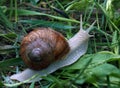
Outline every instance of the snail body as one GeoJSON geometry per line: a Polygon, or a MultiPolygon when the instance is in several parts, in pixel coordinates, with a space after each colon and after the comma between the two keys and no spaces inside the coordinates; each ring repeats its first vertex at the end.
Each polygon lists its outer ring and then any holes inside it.
{"type": "Polygon", "coordinates": [[[70,48],[68,43],[66,39],[59,33],[49,28],[38,28],[34,30],[24,37],[21,43],[21,46],[20,51],[21,57],[25,63],[28,67],[34,70],[39,70],[43,69],[47,67],[52,63],[57,60],[61,59],[69,52],[70,48]]]}
{"type": "MultiPolygon", "coordinates": [[[[72,64],[76,62],[80,57],[86,53],[88,45],[88,41],[91,36],[90,34],[89,36],[89,32],[92,28],[95,23],[94,21],[93,23],[87,30],[83,30],[82,25],[82,16],[81,18],[81,22],[80,29],[77,34],[76,34],[70,39],[66,41],[68,42],[65,42],[65,45],[63,45],[65,48],[62,50],[59,47],[58,52],[59,50],[63,51],[64,53],[61,52],[62,54],[59,53],[58,55],[61,55],[57,57],[60,59],[55,60],[51,60],[53,61],[49,63],[46,67],[42,69],[40,68],[42,70],[35,70],[31,69],[32,67],[29,68],[20,73],[12,75],[10,78],[11,79],[17,80],[23,82],[23,83],[28,82],[26,83],[38,81],[42,79],[40,76],[45,76],[56,71],[57,70],[65,66],[71,65],[72,64]],[[30,78],[34,76],[36,75],[34,74],[40,75],[31,79],[30,78]],[[28,80],[29,79],[31,80],[28,80]],[[27,80],[29,81],[26,81],[27,80]]],[[[26,52],[23,50],[25,49],[21,50],[22,52],[26,52]]],[[[58,46],[62,46],[60,42],[60,45],[58,46]]],[[[33,30],[32,34],[34,32],[33,30]]],[[[52,38],[53,40],[55,39],[53,38],[52,38]]],[[[55,53],[51,54],[54,55],[54,54],[55,53]]],[[[21,45],[23,46],[22,43],[21,45]]],[[[30,40],[32,40],[31,38],[30,40]]],[[[23,58],[25,58],[24,56],[23,58]]],[[[46,35],[47,37],[47,34],[46,35]]],[[[54,46],[54,43],[53,44],[54,46]]]]}

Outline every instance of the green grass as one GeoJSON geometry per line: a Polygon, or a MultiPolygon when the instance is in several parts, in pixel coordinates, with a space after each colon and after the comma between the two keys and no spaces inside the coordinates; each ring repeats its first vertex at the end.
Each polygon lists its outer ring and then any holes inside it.
{"type": "Polygon", "coordinates": [[[36,2],[37,0],[1,0],[0,3],[0,45],[0,87],[16,87],[21,86],[22,88],[27,87],[33,88],[37,86],[43,88],[76,88],[120,88],[120,10],[120,5],[119,7],[120,1],[118,0],[71,0],[73,1],[67,0],[62,1],[54,0],[38,0],[40,2],[36,2]],[[62,68],[51,74],[43,78],[43,80],[35,83],[27,84],[9,80],[7,76],[14,74],[23,70],[26,68],[20,57],[19,52],[20,44],[22,37],[34,28],[39,27],[50,27],[62,33],[68,39],[72,37],[79,29],[79,22],[80,14],[84,15],[83,16],[83,25],[84,29],[88,28],[93,21],[97,21],[93,29],[90,34],[95,35],[89,41],[89,45],[87,53],[83,56],[75,63],[73,65],[62,68]]]}

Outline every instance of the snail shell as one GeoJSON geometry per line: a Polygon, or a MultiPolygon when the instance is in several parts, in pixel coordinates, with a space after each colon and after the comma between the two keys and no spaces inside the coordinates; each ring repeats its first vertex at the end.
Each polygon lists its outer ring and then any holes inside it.
{"type": "Polygon", "coordinates": [[[38,28],[34,30],[24,37],[21,43],[20,53],[23,60],[28,67],[35,70],[40,70],[47,67],[53,62],[62,58],[63,57],[69,52],[70,48],[68,43],[62,34],[59,33],[49,28],[38,28]]]}
{"type": "MultiPolygon", "coordinates": [[[[12,79],[17,80],[22,82],[18,84],[15,85],[23,84],[21,83],[26,83],[38,81],[42,79],[40,76],[44,76],[45,76],[56,71],[57,70],[65,66],[71,65],[72,64],[76,62],[80,57],[86,53],[88,45],[88,41],[91,36],[90,34],[89,36],[89,31],[93,28],[93,24],[94,25],[96,21],[94,21],[90,27],[88,29],[84,30],[83,31],[82,24],[82,17],[81,15],[80,25],[80,29],[77,34],[75,34],[72,38],[67,41],[69,45],[68,47],[70,47],[70,50],[65,56],[64,58],[63,56],[64,59],[57,60],[50,64],[48,67],[38,71],[36,70],[29,69],[29,68],[25,70],[20,73],[15,74],[10,77],[10,79],[12,79]],[[39,76],[35,77],[34,77],[36,74],[39,75],[39,76]]],[[[68,49],[69,51],[69,48],[67,48],[68,49]]]]}

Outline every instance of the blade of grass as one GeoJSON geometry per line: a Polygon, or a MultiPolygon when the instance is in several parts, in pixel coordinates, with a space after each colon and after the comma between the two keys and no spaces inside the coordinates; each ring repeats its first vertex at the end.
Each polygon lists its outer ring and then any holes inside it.
{"type": "Polygon", "coordinates": [[[22,16],[35,15],[41,15],[46,16],[59,20],[69,22],[73,22],[78,23],[80,22],[74,19],[69,19],[57,16],[55,16],[47,14],[34,11],[27,10],[19,9],[18,9],[18,15],[22,16]]]}
{"type": "Polygon", "coordinates": [[[40,75],[37,74],[35,75],[29,79],[22,82],[12,83],[14,84],[9,84],[5,83],[4,85],[8,87],[16,87],[22,84],[27,83],[32,79],[33,79],[38,76],[40,75]]]}
{"type": "Polygon", "coordinates": [[[19,22],[30,24],[37,25],[41,26],[50,27],[61,29],[71,29],[76,27],[67,25],[61,23],[48,21],[40,20],[20,20],[19,22]]]}
{"type": "Polygon", "coordinates": [[[18,20],[18,16],[17,9],[17,0],[14,0],[15,6],[15,22],[19,21],[18,20]]]}
{"type": "Polygon", "coordinates": [[[100,8],[106,17],[107,19],[113,26],[118,32],[120,32],[119,28],[113,23],[107,14],[105,10],[100,4],[95,1],[96,5],[100,8]]]}
{"type": "Polygon", "coordinates": [[[12,38],[14,38],[18,36],[15,33],[12,32],[7,34],[0,34],[0,37],[2,37],[8,40],[8,41],[10,41],[10,42],[14,42],[14,40],[12,38]],[[11,38],[12,37],[12,38],[11,38]]]}
{"type": "MultiPolygon", "coordinates": [[[[5,15],[2,10],[0,6],[0,21],[9,28],[12,29],[13,28],[12,24],[5,15]]],[[[10,31],[10,30],[9,29],[9,31],[10,31]]]]}
{"type": "Polygon", "coordinates": [[[0,69],[8,68],[9,66],[20,65],[18,64],[23,64],[23,61],[19,58],[11,58],[11,59],[3,61],[0,62],[0,69]]]}

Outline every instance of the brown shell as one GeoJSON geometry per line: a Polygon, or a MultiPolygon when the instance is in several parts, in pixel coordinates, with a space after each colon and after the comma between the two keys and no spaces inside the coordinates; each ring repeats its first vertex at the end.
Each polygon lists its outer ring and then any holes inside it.
{"type": "Polygon", "coordinates": [[[21,56],[23,60],[29,68],[36,70],[40,70],[47,67],[49,65],[53,62],[62,58],[69,52],[70,48],[68,44],[68,43],[64,37],[64,36],[57,32],[49,28],[38,28],[32,31],[27,35],[24,37],[21,43],[20,52],[21,56]],[[37,50],[38,51],[35,51],[35,55],[33,50],[37,50]],[[38,60],[39,58],[38,59],[39,56],[42,59],[38,60]],[[37,55],[38,56],[36,59],[36,53],[37,55]],[[32,56],[33,54],[34,54],[34,55],[35,56],[32,56]]]}

